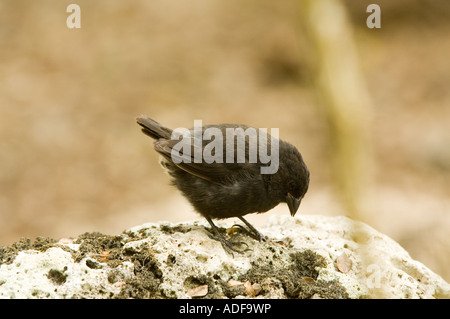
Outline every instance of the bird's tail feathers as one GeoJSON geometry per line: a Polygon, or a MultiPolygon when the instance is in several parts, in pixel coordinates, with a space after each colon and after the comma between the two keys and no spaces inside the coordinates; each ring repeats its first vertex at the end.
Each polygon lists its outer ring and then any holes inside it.
{"type": "Polygon", "coordinates": [[[137,116],[136,120],[138,124],[142,127],[142,132],[147,135],[153,138],[154,139],[161,139],[159,138],[169,139],[171,138],[172,130],[163,126],[157,122],[146,116],[142,115],[138,117],[137,116]]]}

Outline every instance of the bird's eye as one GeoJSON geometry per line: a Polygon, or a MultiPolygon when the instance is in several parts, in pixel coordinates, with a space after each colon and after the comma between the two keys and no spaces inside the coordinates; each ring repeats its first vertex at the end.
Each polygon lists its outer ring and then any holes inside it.
{"type": "Polygon", "coordinates": [[[290,181],[288,184],[288,188],[290,192],[293,192],[296,188],[295,182],[294,181],[290,181]]]}

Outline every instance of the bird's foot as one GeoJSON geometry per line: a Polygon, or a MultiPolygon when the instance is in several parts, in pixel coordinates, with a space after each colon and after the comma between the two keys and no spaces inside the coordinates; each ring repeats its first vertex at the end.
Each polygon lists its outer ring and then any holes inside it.
{"type": "Polygon", "coordinates": [[[230,254],[234,257],[233,252],[243,253],[250,250],[245,242],[232,242],[226,239],[224,236],[213,222],[210,217],[205,217],[209,224],[210,224],[215,236],[211,235],[208,236],[211,238],[220,241],[222,245],[226,252],[230,254]],[[242,245],[246,245],[247,247],[246,249],[242,250],[236,248],[233,246],[240,246],[242,245]]]}
{"type": "Polygon", "coordinates": [[[243,226],[238,224],[236,224],[231,227],[235,227],[238,228],[247,235],[256,240],[260,242],[264,242],[267,241],[267,238],[255,229],[254,230],[250,230],[243,226]]]}
{"type": "Polygon", "coordinates": [[[233,252],[242,253],[244,253],[251,250],[252,249],[248,248],[248,244],[242,241],[234,242],[226,239],[223,235],[219,233],[215,235],[211,234],[207,235],[212,239],[219,241],[222,245],[225,251],[234,257],[234,256],[233,252]],[[247,248],[243,249],[239,249],[235,247],[237,246],[243,246],[244,244],[247,248]]]}

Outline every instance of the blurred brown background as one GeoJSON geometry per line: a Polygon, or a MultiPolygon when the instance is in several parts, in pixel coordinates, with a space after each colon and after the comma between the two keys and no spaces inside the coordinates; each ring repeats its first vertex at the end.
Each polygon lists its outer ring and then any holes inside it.
{"type": "MultiPolygon", "coordinates": [[[[371,1],[345,1],[350,36],[355,45],[354,52],[370,103],[366,130],[370,161],[361,170],[365,191],[357,216],[348,211],[335,182],[331,131],[315,83],[313,46],[301,21],[305,17],[301,1],[239,0],[159,1],[85,1],[16,0],[0,2],[0,245],[7,245],[23,237],[47,236],[56,238],[74,236],[87,231],[97,231],[112,234],[145,222],[192,220],[199,217],[169,182],[159,166],[150,139],[142,134],[135,122],[136,115],[145,114],[170,127],[191,127],[195,118],[206,124],[225,122],[243,123],[263,128],[280,128],[280,136],[299,147],[311,172],[311,186],[297,214],[349,215],[362,220],[396,240],[416,258],[449,281],[450,242],[450,4],[448,0],[377,1],[381,8],[381,29],[368,29],[366,7],[371,1]],[[81,6],[81,29],[68,29],[66,8],[71,2],[81,6]]],[[[272,214],[288,214],[287,206],[281,205],[271,213],[248,217],[256,225],[263,225],[272,214]]]]}

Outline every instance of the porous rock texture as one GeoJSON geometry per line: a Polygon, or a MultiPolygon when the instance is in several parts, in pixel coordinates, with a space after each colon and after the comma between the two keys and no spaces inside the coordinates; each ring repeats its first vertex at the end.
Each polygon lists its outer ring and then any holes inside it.
{"type": "Polygon", "coordinates": [[[295,218],[288,216],[272,216],[266,227],[258,229],[268,238],[265,242],[258,242],[229,221],[218,223],[219,227],[233,241],[246,243],[239,246],[245,253],[227,254],[218,241],[211,239],[211,230],[205,220],[198,220],[177,224],[165,223],[150,223],[128,229],[119,235],[113,236],[96,233],[86,233],[74,239],[62,239],[58,241],[48,238],[24,239],[7,247],[0,247],[0,298],[7,298],[450,298],[450,285],[418,261],[413,260],[405,250],[394,241],[365,224],[342,217],[331,217],[315,215],[302,215],[295,218]]]}

